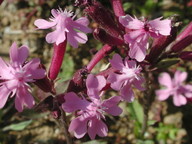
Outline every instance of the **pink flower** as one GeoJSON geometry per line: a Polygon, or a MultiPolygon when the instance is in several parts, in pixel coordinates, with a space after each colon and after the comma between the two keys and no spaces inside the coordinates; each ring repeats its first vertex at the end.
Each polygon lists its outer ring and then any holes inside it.
{"type": "Polygon", "coordinates": [[[187,102],[187,98],[191,98],[192,96],[192,85],[186,84],[186,85],[182,83],[186,80],[187,76],[187,74],[186,72],[176,71],[173,79],[171,79],[170,75],[167,73],[166,72],[162,73],[158,79],[160,84],[164,86],[165,86],[165,88],[158,90],[156,90],[156,94],[158,98],[158,100],[162,101],[167,99],[168,97],[172,95],[173,97],[173,101],[174,105],[178,106],[185,105],[187,102]]]}
{"type": "Polygon", "coordinates": [[[129,33],[125,34],[124,37],[125,41],[128,43],[130,48],[129,55],[131,58],[135,58],[136,60],[140,62],[143,61],[146,55],[146,51],[148,48],[148,44],[149,46],[148,40],[150,36],[154,38],[158,38],[163,35],[165,36],[170,35],[171,27],[171,20],[165,19],[166,20],[161,20],[162,17],[149,21],[142,21],[136,18],[136,17],[134,18],[129,15],[125,15],[127,16],[123,16],[119,17],[119,19],[120,23],[124,26],[129,30],[130,30],[129,33]]]}
{"type": "Polygon", "coordinates": [[[52,8],[51,12],[53,16],[53,17],[50,18],[50,21],[47,21],[43,19],[39,19],[34,22],[34,23],[38,28],[39,29],[44,29],[53,28],[56,30],[52,32],[48,34],[47,33],[46,40],[49,43],[56,43],[56,45],[58,45],[66,40],[70,43],[69,44],[75,48],[79,47],[78,46],[78,43],[86,43],[87,39],[87,37],[85,33],[90,33],[91,31],[91,29],[86,26],[90,23],[86,17],[82,17],[74,21],[73,13],[71,11],[67,12],[66,9],[64,12],[61,8],[56,10],[52,8]],[[83,31],[84,33],[82,33],[83,31]],[[80,31],[82,32],[79,32],[80,31]]]}
{"type": "Polygon", "coordinates": [[[106,125],[101,119],[105,119],[104,112],[106,112],[114,116],[121,114],[122,110],[116,105],[120,102],[120,97],[116,96],[114,96],[106,100],[102,101],[101,97],[102,93],[103,92],[100,92],[105,85],[106,85],[106,81],[104,77],[102,76],[95,76],[91,74],[89,74],[86,81],[87,91],[88,98],[83,97],[81,98],[78,96],[73,92],[67,93],[64,98],[65,98],[65,103],[62,104],[62,108],[67,112],[71,112],[78,111],[77,114],[78,116],[70,122],[69,131],[71,132],[73,131],[76,138],[82,138],[87,132],[91,139],[95,139],[96,134],[97,135],[101,137],[103,137],[107,135],[108,129],[106,125]]]}
{"type": "Polygon", "coordinates": [[[115,73],[111,73],[109,76],[107,80],[111,83],[111,88],[118,91],[120,90],[120,94],[123,100],[130,102],[132,102],[134,99],[134,94],[132,90],[132,85],[133,85],[138,89],[142,91],[144,89],[142,86],[144,79],[140,74],[141,70],[141,67],[137,66],[136,61],[132,60],[128,60],[128,58],[127,56],[123,62],[122,59],[119,54],[115,54],[111,60],[110,61],[111,64],[113,68],[117,70],[117,72],[115,73]]]}
{"type": "Polygon", "coordinates": [[[30,87],[27,82],[35,82],[35,79],[41,79],[45,77],[45,70],[39,68],[40,63],[39,59],[35,58],[30,61],[26,62],[29,52],[28,47],[24,46],[19,47],[18,49],[16,43],[13,43],[10,49],[10,63],[7,63],[0,58],[0,68],[1,66],[0,73],[0,79],[1,83],[0,90],[1,91],[0,96],[0,108],[4,107],[5,104],[9,96],[11,97],[15,96],[15,105],[16,109],[20,112],[22,111],[24,106],[27,106],[28,108],[32,108],[34,104],[35,103],[33,98],[30,93],[30,87]]]}

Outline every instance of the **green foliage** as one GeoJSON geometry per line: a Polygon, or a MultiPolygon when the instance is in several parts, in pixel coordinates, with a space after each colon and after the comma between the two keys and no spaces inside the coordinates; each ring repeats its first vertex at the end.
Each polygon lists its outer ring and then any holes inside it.
{"type": "Polygon", "coordinates": [[[172,139],[173,141],[176,137],[176,135],[179,129],[172,125],[166,125],[162,123],[159,123],[159,127],[155,128],[157,132],[156,138],[158,139],[156,140],[163,141],[161,142],[165,144],[167,139],[172,139]]]}
{"type": "Polygon", "coordinates": [[[165,59],[159,62],[157,65],[158,68],[168,68],[173,65],[177,64],[179,61],[179,59],[177,58],[171,58],[173,59],[167,58],[169,59],[165,59]]]}
{"type": "Polygon", "coordinates": [[[32,120],[28,120],[26,121],[25,121],[13,124],[7,126],[2,129],[4,131],[12,130],[15,131],[19,131],[23,130],[29,125],[32,123],[32,120]]]}

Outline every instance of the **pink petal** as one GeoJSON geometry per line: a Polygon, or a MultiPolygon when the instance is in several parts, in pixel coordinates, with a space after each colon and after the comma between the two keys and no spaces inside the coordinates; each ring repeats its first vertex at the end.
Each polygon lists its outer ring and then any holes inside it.
{"type": "Polygon", "coordinates": [[[125,65],[127,68],[132,69],[137,67],[137,64],[135,60],[129,60],[129,58],[127,56],[124,61],[125,65]]]}
{"type": "Polygon", "coordinates": [[[169,74],[165,72],[163,73],[159,76],[158,80],[160,84],[167,87],[168,88],[172,88],[172,80],[169,74]]]}
{"type": "Polygon", "coordinates": [[[114,96],[110,98],[104,101],[103,100],[102,106],[105,107],[106,107],[105,112],[106,112],[114,116],[117,116],[121,114],[122,113],[122,109],[120,107],[119,108],[117,104],[120,102],[121,98],[122,97],[116,96],[114,96]]]}
{"type": "Polygon", "coordinates": [[[28,106],[26,107],[31,108],[33,107],[35,103],[33,98],[29,92],[28,91],[28,87],[20,87],[22,88],[18,88],[17,91],[15,101],[15,106],[18,111],[21,112],[23,111],[24,106],[28,106]]]}
{"type": "Polygon", "coordinates": [[[57,18],[58,14],[57,10],[53,9],[52,8],[51,13],[55,18],[56,16],[57,18]]]}
{"type": "Polygon", "coordinates": [[[32,79],[41,79],[45,77],[46,75],[46,71],[44,69],[40,68],[39,69],[40,63],[40,59],[38,58],[34,58],[30,61],[25,65],[24,64],[24,68],[27,72],[27,74],[30,74],[32,79]]]}
{"type": "Polygon", "coordinates": [[[113,73],[109,75],[107,80],[111,83],[111,88],[113,88],[113,89],[118,91],[119,90],[120,90],[123,85],[128,79],[126,74],[119,74],[113,73]]]}
{"type": "Polygon", "coordinates": [[[93,74],[89,74],[86,81],[87,92],[89,97],[91,98],[91,97],[99,99],[99,93],[106,84],[106,81],[104,77],[102,76],[94,76],[93,74]]]}
{"type": "Polygon", "coordinates": [[[0,60],[0,69],[1,67],[0,74],[0,79],[10,79],[12,76],[11,72],[11,68],[7,66],[9,65],[5,64],[7,63],[3,61],[1,57],[0,60]]]}
{"type": "Polygon", "coordinates": [[[94,118],[90,121],[90,126],[88,128],[88,134],[91,139],[95,139],[96,135],[101,136],[99,137],[103,137],[107,136],[108,129],[105,123],[101,120],[98,120],[96,117],[94,118]]]}
{"type": "Polygon", "coordinates": [[[65,35],[65,31],[56,30],[46,35],[46,41],[49,43],[55,43],[56,41],[56,45],[58,45],[63,42],[64,42],[66,38],[65,35]]]}
{"type": "Polygon", "coordinates": [[[38,27],[38,29],[47,29],[55,26],[56,24],[56,22],[50,22],[43,19],[37,19],[39,20],[35,20],[34,25],[38,27]]]}
{"type": "Polygon", "coordinates": [[[177,84],[181,84],[183,82],[187,79],[187,72],[176,71],[174,76],[174,80],[177,84]]]}
{"type": "Polygon", "coordinates": [[[87,132],[87,125],[88,119],[82,119],[81,116],[78,117],[72,120],[69,126],[69,132],[74,132],[75,137],[78,138],[78,139],[83,137],[87,132]]]}
{"type": "Polygon", "coordinates": [[[122,68],[125,67],[122,60],[121,56],[119,54],[115,54],[111,60],[109,60],[109,61],[114,69],[122,71],[120,70],[124,69],[122,68]]]}
{"type": "Polygon", "coordinates": [[[86,26],[89,24],[89,20],[85,17],[82,17],[78,19],[77,20],[72,22],[73,26],[72,24],[72,27],[82,32],[86,33],[90,33],[93,31],[91,29],[86,26]]]}
{"type": "Polygon", "coordinates": [[[122,99],[128,102],[133,102],[134,98],[134,94],[132,90],[130,85],[128,84],[126,85],[122,88],[120,92],[121,94],[122,99]]]}
{"type": "Polygon", "coordinates": [[[10,58],[12,63],[23,64],[26,60],[29,54],[29,51],[27,46],[22,46],[19,48],[17,48],[17,46],[15,42],[14,42],[10,48],[10,58]]]}
{"type": "Polygon", "coordinates": [[[164,20],[159,20],[162,18],[158,18],[154,20],[148,22],[149,25],[150,23],[150,25],[153,29],[158,30],[158,32],[162,35],[166,35],[164,36],[169,35],[170,35],[171,29],[171,20],[166,19],[164,20]]]}
{"type": "Polygon", "coordinates": [[[140,38],[142,38],[145,34],[146,33],[142,30],[137,30],[133,31],[129,33],[124,35],[124,40],[128,43],[135,43],[136,41],[140,42],[140,38]]]}
{"type": "Polygon", "coordinates": [[[145,40],[139,43],[135,42],[135,43],[130,45],[130,49],[129,54],[130,57],[135,59],[139,62],[143,61],[145,59],[146,53],[147,48],[148,44],[147,40],[145,40]]]}
{"type": "Polygon", "coordinates": [[[182,95],[181,94],[179,95],[174,95],[173,98],[174,105],[177,106],[185,105],[187,102],[186,98],[182,95]]]}
{"type": "Polygon", "coordinates": [[[134,30],[138,29],[142,29],[144,27],[144,23],[136,18],[131,17],[130,15],[125,15],[127,16],[121,16],[119,19],[120,23],[124,26],[129,29],[134,29],[134,30]]]}
{"type": "Polygon", "coordinates": [[[5,86],[1,86],[0,89],[0,108],[3,108],[5,104],[6,103],[9,96],[11,92],[11,91],[6,88],[5,86]]]}
{"type": "Polygon", "coordinates": [[[145,81],[146,80],[142,77],[139,77],[139,80],[136,79],[132,82],[135,87],[141,91],[144,91],[146,89],[142,86],[145,81]]]}
{"type": "Polygon", "coordinates": [[[88,26],[89,25],[89,21],[87,17],[80,17],[82,18],[78,18],[78,19],[74,21],[77,23],[84,26],[88,26]]]}
{"type": "Polygon", "coordinates": [[[67,40],[72,47],[77,48],[78,47],[78,43],[83,43],[83,44],[87,42],[88,38],[87,38],[86,34],[78,32],[76,32],[73,30],[67,33],[67,40]]]}
{"type": "Polygon", "coordinates": [[[63,110],[69,113],[79,110],[85,110],[86,108],[86,107],[91,103],[86,100],[79,97],[73,92],[71,92],[67,93],[64,97],[65,101],[62,105],[63,110]]]}
{"type": "Polygon", "coordinates": [[[170,90],[166,89],[159,89],[161,90],[156,90],[156,94],[158,98],[158,100],[163,101],[167,99],[169,99],[167,98],[171,95],[170,90]]]}

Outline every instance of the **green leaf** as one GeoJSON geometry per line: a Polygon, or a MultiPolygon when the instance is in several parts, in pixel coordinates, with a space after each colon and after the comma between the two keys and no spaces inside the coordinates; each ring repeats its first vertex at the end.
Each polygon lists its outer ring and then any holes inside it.
{"type": "Polygon", "coordinates": [[[134,110],[135,116],[136,116],[136,120],[141,124],[143,123],[143,115],[144,117],[143,112],[143,108],[142,107],[136,99],[132,104],[131,102],[131,106],[134,110]]]}
{"type": "Polygon", "coordinates": [[[3,131],[11,130],[16,131],[20,131],[24,129],[30,124],[32,123],[32,120],[27,120],[29,121],[24,121],[19,123],[13,124],[10,125],[3,128],[3,131]]]}
{"type": "Polygon", "coordinates": [[[178,63],[179,61],[179,59],[174,58],[172,59],[167,59],[160,61],[157,65],[158,68],[167,68],[173,65],[178,63]]]}

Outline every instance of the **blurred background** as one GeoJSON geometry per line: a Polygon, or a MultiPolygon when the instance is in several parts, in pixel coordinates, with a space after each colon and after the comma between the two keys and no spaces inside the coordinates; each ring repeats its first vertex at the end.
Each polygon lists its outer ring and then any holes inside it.
{"type": "MultiPolygon", "coordinates": [[[[122,103],[121,106],[125,112],[118,117],[107,117],[106,122],[109,128],[108,136],[104,138],[97,137],[95,141],[90,141],[89,137],[87,136],[79,140],[74,138],[74,144],[159,144],[192,144],[192,108],[191,103],[185,106],[179,107],[174,106],[170,98],[168,101],[160,102],[156,100],[152,103],[149,114],[148,127],[143,139],[139,135],[142,127],[143,115],[143,111],[142,102],[135,101],[132,103],[122,103]]],[[[25,45],[29,46],[30,50],[30,58],[39,57],[44,65],[48,68],[52,53],[52,45],[45,42],[45,36],[49,30],[36,30],[34,24],[33,24],[35,20],[40,18],[47,19],[51,16],[50,13],[51,9],[61,7],[62,9],[73,10],[77,17],[84,16],[83,9],[73,6],[74,0],[5,0],[0,6],[0,56],[9,61],[9,49],[12,43],[15,42],[20,46],[25,45]]],[[[14,99],[10,99],[4,108],[0,110],[0,144],[65,144],[65,137],[58,122],[53,117],[49,111],[41,112],[33,110],[25,110],[21,113],[17,112],[14,107],[14,99]]],[[[127,14],[134,15],[138,17],[144,16],[149,19],[152,19],[163,16],[164,18],[173,17],[175,21],[179,23],[178,32],[180,32],[192,19],[192,1],[188,0],[123,0],[123,7],[127,14]]],[[[78,49],[74,49],[68,46],[63,65],[58,80],[58,89],[64,90],[68,82],[76,70],[83,67],[88,63],[92,56],[91,50],[97,50],[102,47],[102,43],[94,39],[91,33],[89,35],[89,41],[85,44],[80,46],[78,49]]],[[[38,104],[38,98],[44,98],[49,95],[34,87],[33,88],[33,94],[36,98],[38,104]]],[[[107,58],[106,58],[94,68],[94,72],[98,72],[107,65],[107,58]]],[[[191,62],[181,62],[179,66],[185,69],[187,69],[189,73],[191,69],[191,62]]],[[[99,0],[106,8],[112,10],[109,0],[99,0]]],[[[92,20],[89,27],[94,28],[98,25],[92,20]]],[[[140,91],[135,91],[136,95],[140,95],[140,91]]],[[[113,91],[109,95],[115,95],[113,91]]],[[[189,77],[188,81],[191,82],[191,78],[189,77]]]]}

